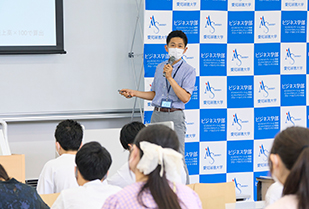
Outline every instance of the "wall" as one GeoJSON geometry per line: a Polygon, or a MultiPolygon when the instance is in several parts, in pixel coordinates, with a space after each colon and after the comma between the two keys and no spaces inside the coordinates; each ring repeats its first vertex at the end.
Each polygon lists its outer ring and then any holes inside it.
{"type": "MultiPolygon", "coordinates": [[[[88,119],[78,120],[88,129],[99,129],[120,128],[126,123],[130,122],[130,116],[126,116],[114,118],[104,118],[104,113],[108,108],[115,109],[132,109],[134,100],[127,100],[118,95],[117,89],[126,88],[135,88],[133,72],[139,74],[142,56],[136,56],[134,63],[136,67],[132,70],[132,63],[128,56],[132,42],[137,13],[135,0],[121,0],[107,1],[91,0],[87,1],[77,0],[64,1],[64,35],[66,55],[10,55],[0,56],[0,82],[2,102],[0,106],[0,113],[7,112],[9,113],[1,115],[6,118],[13,114],[13,118],[8,123],[8,137],[12,153],[26,153],[26,179],[37,178],[41,169],[46,161],[55,157],[54,144],[54,130],[60,119],[54,119],[48,120],[48,114],[43,121],[35,119],[31,121],[25,121],[23,114],[33,110],[37,113],[43,113],[53,111],[84,112],[89,110],[78,105],[87,99],[91,109],[101,111],[102,115],[92,120],[90,115],[88,119]],[[99,89],[96,85],[89,87],[93,80],[98,81],[99,77],[102,83],[110,82],[114,89],[105,88],[99,89]],[[38,105],[37,109],[33,106],[37,103],[49,105],[45,106],[38,105]],[[85,95],[84,89],[90,90],[85,95]],[[69,100],[74,97],[74,102],[69,100]]],[[[141,36],[138,30],[133,49],[136,55],[142,54],[141,36]]],[[[113,136],[103,136],[108,140],[118,140],[114,133],[113,136]]],[[[125,161],[125,157],[114,158],[114,162],[120,159],[125,161]]],[[[71,118],[69,113],[62,118],[71,118]]]]}

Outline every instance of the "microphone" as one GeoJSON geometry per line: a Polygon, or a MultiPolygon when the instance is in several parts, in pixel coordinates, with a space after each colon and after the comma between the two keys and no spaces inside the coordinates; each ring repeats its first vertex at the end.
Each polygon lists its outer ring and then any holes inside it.
{"type": "MultiPolygon", "coordinates": [[[[167,64],[173,65],[171,64],[177,59],[173,56],[171,56],[168,60],[167,64]]],[[[163,77],[167,76],[166,75],[165,71],[163,74],[163,77]]]]}

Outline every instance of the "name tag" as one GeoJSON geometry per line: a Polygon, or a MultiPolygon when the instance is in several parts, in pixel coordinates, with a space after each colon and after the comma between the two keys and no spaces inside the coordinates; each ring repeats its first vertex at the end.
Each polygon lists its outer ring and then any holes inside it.
{"type": "Polygon", "coordinates": [[[172,108],[172,102],[174,101],[170,100],[162,99],[161,102],[161,106],[159,107],[164,108],[170,108],[168,109],[172,108]]]}

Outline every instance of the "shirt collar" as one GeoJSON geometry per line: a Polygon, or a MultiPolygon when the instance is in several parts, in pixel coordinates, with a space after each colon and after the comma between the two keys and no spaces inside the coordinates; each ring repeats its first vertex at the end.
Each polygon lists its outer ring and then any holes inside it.
{"type": "Polygon", "coordinates": [[[177,69],[180,64],[185,60],[182,59],[174,65],[173,66],[174,70],[176,68],[177,69]]]}

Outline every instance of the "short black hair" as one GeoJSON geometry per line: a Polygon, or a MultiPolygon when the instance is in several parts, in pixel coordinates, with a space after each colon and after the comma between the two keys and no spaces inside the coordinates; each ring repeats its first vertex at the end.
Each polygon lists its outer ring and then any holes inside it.
{"type": "Polygon", "coordinates": [[[186,35],[183,31],[179,30],[175,30],[175,31],[170,32],[168,36],[167,35],[166,44],[168,45],[171,39],[175,37],[178,37],[183,39],[185,47],[186,45],[187,47],[188,39],[186,35]]]}
{"type": "Polygon", "coordinates": [[[77,121],[71,120],[66,120],[59,123],[55,131],[55,136],[56,140],[61,146],[64,150],[69,151],[69,150],[73,151],[77,151],[79,148],[82,142],[83,135],[83,131],[82,127],[77,121]]]}
{"type": "Polygon", "coordinates": [[[75,159],[75,161],[77,168],[82,176],[85,180],[90,181],[98,179],[100,180],[104,178],[111,165],[112,161],[112,159],[110,153],[103,147],[97,142],[90,142],[85,144],[81,147],[81,148],[77,153],[75,159]]]}
{"type": "Polygon", "coordinates": [[[124,149],[129,150],[129,148],[128,144],[133,144],[135,138],[138,133],[141,129],[145,127],[145,125],[144,124],[140,122],[135,121],[130,123],[129,123],[123,126],[120,133],[120,141],[124,149]]]}

